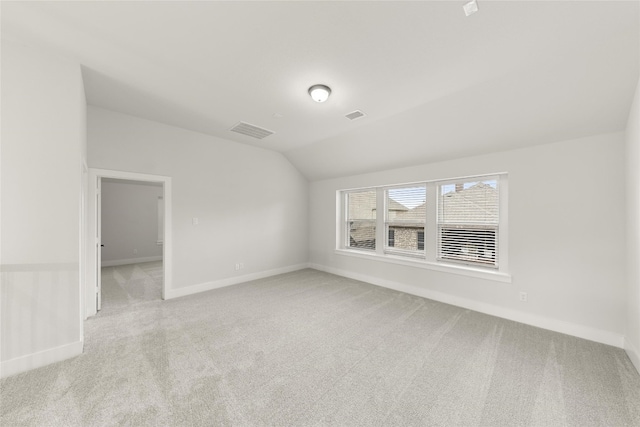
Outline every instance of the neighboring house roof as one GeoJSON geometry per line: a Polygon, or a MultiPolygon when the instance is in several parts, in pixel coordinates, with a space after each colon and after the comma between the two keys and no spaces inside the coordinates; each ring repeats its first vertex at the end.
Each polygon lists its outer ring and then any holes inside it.
{"type": "MultiPolygon", "coordinates": [[[[374,219],[376,211],[376,190],[371,191],[365,191],[349,193],[349,219],[374,219]]],[[[410,209],[395,200],[391,199],[388,203],[388,209],[392,212],[404,212],[410,209]]]]}
{"type": "Polygon", "coordinates": [[[410,223],[419,223],[424,224],[426,216],[426,203],[423,203],[409,210],[400,213],[393,219],[394,221],[410,223]]]}
{"type": "Polygon", "coordinates": [[[410,209],[393,199],[389,199],[388,205],[388,209],[394,211],[407,211],[410,209]]]}
{"type": "MultiPolygon", "coordinates": [[[[475,223],[481,224],[494,223],[498,223],[498,190],[490,185],[480,182],[470,187],[456,191],[452,191],[440,196],[439,215],[440,222],[449,223],[474,224],[475,223]]],[[[408,224],[415,222],[424,221],[426,214],[426,204],[422,203],[414,208],[398,213],[393,221],[403,222],[408,224]]]]}
{"type": "Polygon", "coordinates": [[[394,220],[399,216],[409,211],[410,211],[410,209],[393,199],[389,199],[387,203],[388,203],[389,217],[390,220],[394,220]]]}
{"type": "MultiPolygon", "coordinates": [[[[492,186],[484,183],[479,182],[470,187],[456,191],[451,191],[440,196],[439,210],[438,214],[440,222],[454,224],[487,224],[498,223],[499,206],[498,201],[498,190],[492,186]]],[[[349,219],[374,219],[376,210],[376,191],[350,192],[349,219]]],[[[424,223],[426,215],[426,202],[411,209],[390,198],[389,209],[392,213],[389,218],[395,222],[403,223],[408,225],[424,223]]]]}
{"type": "Polygon", "coordinates": [[[458,191],[452,191],[440,196],[439,214],[439,222],[443,223],[482,224],[487,224],[498,223],[499,206],[498,199],[498,190],[490,185],[480,182],[466,189],[458,191]]]}
{"type": "Polygon", "coordinates": [[[371,241],[375,241],[376,235],[375,230],[375,226],[369,226],[365,225],[363,226],[358,226],[350,230],[350,238],[356,242],[371,241]]]}

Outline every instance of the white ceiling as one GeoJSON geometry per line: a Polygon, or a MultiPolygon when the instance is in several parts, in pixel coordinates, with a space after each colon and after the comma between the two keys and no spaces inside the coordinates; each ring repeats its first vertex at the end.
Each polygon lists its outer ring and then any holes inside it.
{"type": "Polygon", "coordinates": [[[87,103],[243,143],[283,152],[310,180],[391,168],[555,141],[624,129],[639,72],[640,44],[640,1],[478,1],[480,12],[466,18],[461,7],[466,1],[434,2],[402,1],[231,2],[1,2],[2,36],[59,50],[83,64],[87,103]],[[241,120],[276,132],[260,141],[228,131],[241,120]],[[328,84],[334,92],[325,104],[314,103],[306,90],[316,83],[328,84]],[[351,122],[344,115],[359,108],[368,116],[351,122]]]}

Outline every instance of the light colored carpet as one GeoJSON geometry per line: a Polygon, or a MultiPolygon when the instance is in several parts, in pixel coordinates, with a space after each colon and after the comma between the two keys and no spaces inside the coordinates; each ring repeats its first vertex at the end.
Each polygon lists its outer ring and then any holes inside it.
{"type": "Polygon", "coordinates": [[[118,313],[124,310],[130,310],[132,306],[144,302],[161,300],[162,277],[163,273],[161,261],[102,268],[102,313],[107,314],[113,314],[118,313]]]}
{"type": "Polygon", "coordinates": [[[505,320],[313,270],[304,270],[169,301],[151,300],[152,290],[138,290],[129,280],[148,285],[155,274],[151,265],[104,271],[119,289],[105,290],[119,294],[120,305],[105,301],[103,312],[86,322],[86,353],[74,359],[5,379],[1,384],[1,426],[101,426],[105,425],[188,426],[304,426],[308,425],[373,426],[640,426],[640,377],[622,350],[505,320]]]}

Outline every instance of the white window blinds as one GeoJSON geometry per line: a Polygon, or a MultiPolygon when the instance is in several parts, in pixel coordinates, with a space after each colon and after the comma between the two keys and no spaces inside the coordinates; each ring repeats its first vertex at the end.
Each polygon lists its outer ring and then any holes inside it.
{"type": "Polygon", "coordinates": [[[496,178],[479,181],[460,181],[441,183],[438,187],[438,213],[437,217],[438,239],[438,259],[488,267],[498,267],[499,192],[498,187],[500,181],[496,178]]]}

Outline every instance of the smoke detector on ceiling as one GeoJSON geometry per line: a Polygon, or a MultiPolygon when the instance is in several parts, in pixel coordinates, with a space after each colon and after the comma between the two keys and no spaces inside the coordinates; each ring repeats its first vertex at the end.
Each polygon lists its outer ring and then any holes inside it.
{"type": "Polygon", "coordinates": [[[244,122],[239,122],[230,129],[231,131],[248,136],[258,139],[262,139],[271,135],[275,133],[275,132],[266,129],[244,122]]]}

